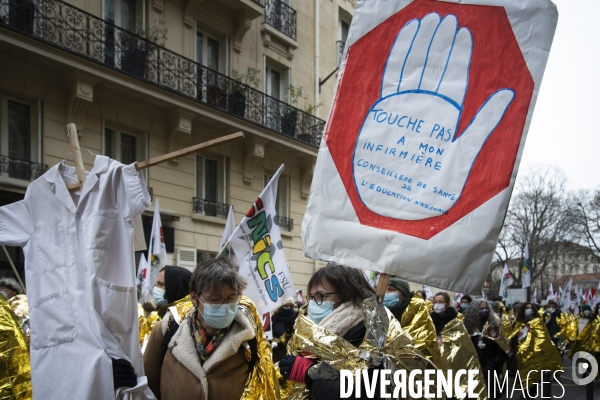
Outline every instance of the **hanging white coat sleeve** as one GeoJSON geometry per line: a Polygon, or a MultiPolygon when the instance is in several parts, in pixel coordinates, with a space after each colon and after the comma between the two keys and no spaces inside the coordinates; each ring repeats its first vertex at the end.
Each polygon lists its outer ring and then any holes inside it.
{"type": "Polygon", "coordinates": [[[147,207],[151,205],[151,199],[147,189],[145,179],[143,173],[135,170],[135,163],[121,167],[121,179],[116,189],[117,193],[117,201],[118,207],[126,220],[131,221],[143,212],[147,207]]]}
{"type": "Polygon", "coordinates": [[[27,244],[32,234],[33,228],[33,223],[28,208],[23,200],[1,207],[0,208],[0,245],[16,246],[23,247],[27,244]]]}

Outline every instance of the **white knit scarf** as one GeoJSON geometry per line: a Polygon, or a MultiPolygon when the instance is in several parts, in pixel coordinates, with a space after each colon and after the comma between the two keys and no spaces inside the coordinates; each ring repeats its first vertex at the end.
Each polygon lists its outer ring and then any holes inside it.
{"type": "Polygon", "coordinates": [[[352,328],[363,320],[362,310],[361,307],[355,305],[351,302],[346,302],[336,309],[335,309],[326,317],[321,321],[318,325],[339,336],[342,337],[352,328]]]}

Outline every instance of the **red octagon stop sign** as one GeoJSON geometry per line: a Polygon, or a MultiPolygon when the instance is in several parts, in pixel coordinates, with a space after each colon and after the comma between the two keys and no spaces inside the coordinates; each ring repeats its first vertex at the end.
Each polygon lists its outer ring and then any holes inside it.
{"type": "Polygon", "coordinates": [[[417,0],[388,19],[354,43],[348,50],[345,68],[338,87],[335,101],[324,138],[361,224],[398,232],[425,239],[429,239],[462,218],[509,186],[534,88],[534,83],[503,7],[472,5],[462,5],[430,0],[417,0]],[[515,92],[514,98],[501,120],[485,142],[473,164],[461,194],[455,204],[442,215],[418,220],[404,220],[381,215],[371,210],[362,201],[357,189],[353,172],[353,156],[359,135],[371,106],[379,100],[383,73],[393,44],[400,30],[412,19],[421,19],[432,13],[437,13],[442,18],[452,14],[457,18],[459,27],[465,27],[471,32],[473,40],[472,54],[469,68],[468,85],[455,139],[463,133],[486,100],[500,88],[510,88],[515,92]]]}

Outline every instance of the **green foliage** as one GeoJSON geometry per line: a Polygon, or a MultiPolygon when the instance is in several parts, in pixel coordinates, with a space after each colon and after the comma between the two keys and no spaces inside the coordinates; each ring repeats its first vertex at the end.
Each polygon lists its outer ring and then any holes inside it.
{"type": "MultiPolygon", "coordinates": [[[[234,69],[231,74],[231,78],[246,85],[256,88],[259,86],[260,82],[259,75],[261,70],[251,67],[247,67],[246,72],[240,73],[234,69]]],[[[236,89],[234,86],[234,90],[236,89]]],[[[237,88],[240,89],[242,88],[237,88]]]]}
{"type": "Polygon", "coordinates": [[[290,104],[295,107],[300,108],[305,112],[309,114],[314,114],[317,109],[323,105],[323,101],[317,104],[308,103],[308,96],[303,96],[303,90],[302,86],[296,87],[290,84],[289,87],[290,104]],[[304,105],[303,109],[300,107],[299,102],[302,98],[304,105]]]}

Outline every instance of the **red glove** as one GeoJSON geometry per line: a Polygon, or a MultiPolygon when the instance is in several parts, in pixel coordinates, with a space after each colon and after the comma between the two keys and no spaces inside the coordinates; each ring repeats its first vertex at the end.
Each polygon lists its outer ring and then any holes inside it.
{"type": "Polygon", "coordinates": [[[291,370],[289,378],[291,380],[305,384],[306,382],[306,378],[308,369],[314,364],[314,360],[306,358],[300,357],[296,357],[296,359],[291,370]]]}

